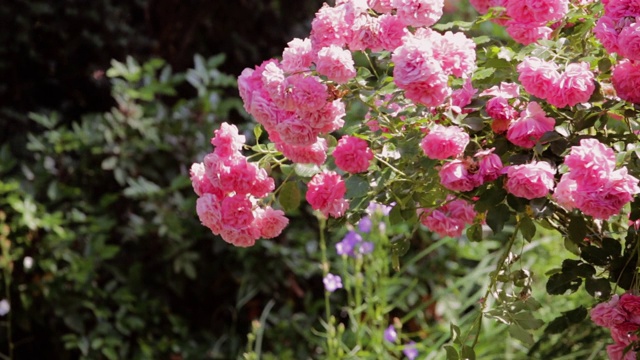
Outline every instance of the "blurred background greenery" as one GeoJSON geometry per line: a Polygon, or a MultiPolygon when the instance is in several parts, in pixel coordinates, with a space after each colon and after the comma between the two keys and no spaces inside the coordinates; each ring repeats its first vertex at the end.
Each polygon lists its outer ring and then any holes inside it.
{"type": "MultiPolygon", "coordinates": [[[[237,97],[235,78],[242,69],[280,55],[288,40],[308,35],[310,20],[323,1],[273,0],[208,1],[204,0],[3,0],[0,4],[0,239],[2,275],[0,297],[9,301],[12,309],[0,319],[0,355],[21,359],[222,359],[242,357],[243,353],[277,359],[321,357],[324,340],[311,330],[322,331],[320,319],[324,312],[324,292],[319,264],[317,222],[305,208],[295,216],[286,234],[248,249],[234,248],[213,236],[196,218],[194,194],[188,178],[188,167],[210,150],[209,137],[222,120],[233,122],[249,135],[252,126],[237,97]]],[[[395,299],[387,318],[403,317],[407,333],[428,343],[421,351],[430,358],[442,358],[442,346],[451,340],[449,324],[468,325],[494,263],[486,256],[499,250],[500,241],[469,245],[464,239],[443,241],[419,232],[413,238],[401,272],[389,274],[375,285],[392,287],[385,295],[395,299]]],[[[600,334],[578,316],[565,322],[554,338],[536,337],[540,341],[533,353],[506,335],[507,328],[490,320],[479,353],[485,358],[584,358],[584,354],[598,354],[600,334]]],[[[552,310],[544,308],[544,264],[532,264],[539,281],[536,295],[543,304],[540,316],[548,322],[560,312],[580,307],[584,299],[567,297],[555,302],[552,310]]],[[[522,250],[560,261],[561,242],[546,235],[522,250]]],[[[334,310],[339,322],[349,324],[350,318],[340,304],[344,299],[336,293],[334,310]]],[[[470,9],[462,3],[451,16],[470,17],[470,9]]],[[[343,233],[339,231],[328,238],[330,251],[343,233]]],[[[390,266],[383,257],[377,266],[390,266]]]]}

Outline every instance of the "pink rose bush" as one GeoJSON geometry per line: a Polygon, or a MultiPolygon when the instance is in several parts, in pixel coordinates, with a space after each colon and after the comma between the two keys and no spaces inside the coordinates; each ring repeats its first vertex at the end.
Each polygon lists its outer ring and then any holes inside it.
{"type": "Polygon", "coordinates": [[[445,204],[433,210],[422,210],[420,216],[421,223],[430,230],[438,234],[443,237],[447,236],[452,237],[460,237],[467,224],[472,224],[477,214],[471,204],[463,200],[452,197],[448,197],[445,204]]]}

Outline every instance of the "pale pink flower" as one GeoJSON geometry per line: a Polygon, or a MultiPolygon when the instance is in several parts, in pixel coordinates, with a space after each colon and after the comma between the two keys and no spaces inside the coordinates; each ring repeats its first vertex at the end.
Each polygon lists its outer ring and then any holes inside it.
{"type": "Polygon", "coordinates": [[[453,191],[459,191],[463,192],[472,190],[476,187],[481,185],[481,180],[468,171],[469,164],[467,161],[459,160],[454,160],[443,165],[439,171],[440,183],[446,188],[453,191]]]}
{"type": "Polygon", "coordinates": [[[434,57],[434,52],[430,42],[423,41],[413,36],[406,36],[403,40],[403,44],[395,49],[392,56],[392,60],[395,64],[393,72],[394,80],[399,87],[403,87],[414,83],[428,81],[434,74],[443,73],[441,65],[434,57]]]}
{"type": "Polygon", "coordinates": [[[615,153],[612,149],[601,143],[596,139],[582,139],[579,146],[573,146],[569,154],[565,158],[564,164],[569,167],[571,178],[583,184],[587,183],[598,184],[607,179],[609,175],[615,168],[616,161],[615,157],[615,153]]]}
{"type": "Polygon", "coordinates": [[[262,72],[261,76],[264,88],[275,103],[282,108],[293,108],[293,103],[287,104],[287,102],[284,84],[286,76],[278,62],[268,62],[262,72]]]}
{"type": "Polygon", "coordinates": [[[507,15],[517,22],[533,24],[539,24],[562,19],[568,13],[568,0],[538,0],[534,1],[524,0],[508,0],[506,3],[506,11],[507,15]]]}
{"type": "Polygon", "coordinates": [[[335,160],[336,166],[342,170],[351,173],[356,173],[363,172],[367,170],[374,156],[366,141],[356,137],[345,135],[339,140],[333,153],[335,160]]]}
{"type": "Polygon", "coordinates": [[[480,96],[485,96],[500,97],[506,99],[518,98],[520,91],[520,85],[516,83],[505,82],[501,82],[499,86],[496,85],[480,93],[480,96]]]}
{"type": "Polygon", "coordinates": [[[467,77],[472,74],[476,67],[475,43],[461,32],[455,34],[448,31],[442,36],[434,34],[433,38],[438,40],[434,45],[434,56],[440,63],[443,70],[447,74],[452,74],[457,77],[467,77]]]}
{"type": "Polygon", "coordinates": [[[284,71],[290,73],[304,71],[308,71],[314,59],[314,55],[312,48],[311,40],[308,38],[303,39],[295,38],[287,44],[288,46],[283,51],[281,64],[284,71]]]}
{"type": "Polygon", "coordinates": [[[224,228],[230,228],[239,230],[250,226],[254,219],[252,208],[253,206],[250,200],[244,195],[231,195],[233,196],[228,196],[223,199],[220,206],[220,220],[224,228]]]}
{"type": "Polygon", "coordinates": [[[605,49],[610,53],[619,53],[618,38],[619,32],[616,28],[616,20],[608,15],[604,15],[598,19],[597,23],[593,30],[595,36],[602,44],[605,49]]]}
{"type": "Polygon", "coordinates": [[[259,168],[253,181],[249,194],[254,196],[258,198],[261,198],[266,196],[275,189],[275,183],[273,178],[269,177],[265,169],[259,168]]]}
{"type": "Polygon", "coordinates": [[[382,48],[379,37],[380,29],[379,30],[380,25],[378,19],[370,16],[365,13],[355,18],[352,28],[352,35],[347,44],[348,48],[353,51],[363,51],[367,49],[376,52],[382,50],[382,48]]]}
{"type": "Polygon", "coordinates": [[[336,45],[340,47],[344,46],[351,35],[351,24],[345,19],[346,15],[346,10],[344,5],[340,5],[332,7],[325,3],[322,7],[316,14],[311,24],[311,31],[310,38],[313,48],[316,52],[322,48],[332,45],[336,45]]]}
{"type": "Polygon", "coordinates": [[[337,173],[330,171],[324,171],[324,172],[314,175],[308,184],[308,189],[306,195],[306,199],[313,209],[322,212],[325,217],[331,216],[337,218],[342,216],[349,205],[344,198],[346,191],[345,183],[337,173]]]}
{"type": "Polygon", "coordinates": [[[202,224],[211,230],[215,235],[219,235],[223,227],[221,219],[221,200],[216,196],[209,193],[205,193],[196,200],[196,211],[202,224]]]}
{"type": "Polygon", "coordinates": [[[495,97],[487,101],[485,108],[486,112],[491,118],[495,120],[502,121],[507,127],[494,129],[494,131],[498,133],[506,131],[510,122],[518,116],[518,112],[508,103],[508,100],[502,97],[495,97]],[[495,131],[500,130],[502,131],[495,131]]]}
{"type": "MultiPolygon", "coordinates": [[[[258,168],[255,164],[248,162],[245,157],[240,156],[223,160],[224,165],[218,167],[217,174],[212,176],[211,172],[209,172],[209,177],[214,177],[217,175],[217,179],[213,179],[212,183],[220,188],[225,193],[230,193],[234,192],[237,194],[245,195],[250,193],[252,189],[256,178],[257,178],[258,168]]],[[[210,160],[207,158],[207,164],[210,164],[210,160]]]]}
{"type": "Polygon", "coordinates": [[[194,191],[198,196],[209,193],[214,195],[222,199],[223,194],[221,190],[213,186],[206,175],[205,167],[203,163],[193,163],[190,169],[190,177],[194,191]]]}
{"type": "Polygon", "coordinates": [[[311,127],[307,119],[303,119],[293,112],[283,113],[283,114],[275,128],[282,142],[296,146],[311,146],[316,140],[318,132],[311,127]]]}
{"type": "Polygon", "coordinates": [[[313,129],[319,133],[329,133],[338,130],[344,126],[344,116],[346,115],[345,104],[339,99],[337,99],[324,105],[321,109],[311,112],[302,111],[298,112],[299,117],[305,120],[313,129]]]}
{"type": "Polygon", "coordinates": [[[287,158],[296,163],[310,164],[311,163],[318,165],[322,165],[326,161],[327,155],[327,141],[323,138],[317,138],[315,143],[309,146],[296,146],[274,141],[277,150],[281,152],[287,158]]]}
{"type": "Polygon", "coordinates": [[[327,86],[321,82],[320,78],[316,76],[305,76],[300,74],[296,74],[288,77],[285,81],[284,85],[290,94],[293,105],[295,111],[307,111],[311,112],[319,110],[326,104],[328,96],[327,90],[327,86]]]}
{"type": "Polygon", "coordinates": [[[589,183],[583,184],[578,181],[578,188],[574,195],[576,207],[584,213],[597,219],[607,220],[612,216],[618,214],[626,204],[633,200],[634,195],[640,193],[640,189],[638,186],[638,179],[628,174],[627,169],[624,167],[610,173],[601,184],[595,184],[589,183]]]}
{"type": "Polygon", "coordinates": [[[615,67],[612,74],[612,82],[618,96],[622,99],[633,103],[640,104],[640,62],[633,62],[626,59],[619,62],[615,67]]]}
{"type": "Polygon", "coordinates": [[[392,7],[396,8],[398,17],[406,24],[416,27],[430,26],[436,23],[441,17],[443,13],[444,1],[442,0],[391,0],[392,7]]]}
{"type": "Polygon", "coordinates": [[[267,131],[272,131],[278,123],[278,118],[279,114],[282,110],[275,104],[267,92],[263,90],[264,91],[256,91],[252,94],[251,103],[247,111],[261,124],[262,124],[267,131]]]}
{"type": "Polygon", "coordinates": [[[420,144],[421,147],[427,157],[434,159],[442,160],[451,157],[458,157],[463,153],[470,140],[469,135],[461,128],[457,126],[451,126],[447,127],[440,125],[434,125],[426,136],[422,140],[420,144]]]}
{"type": "Polygon", "coordinates": [[[270,63],[277,63],[277,59],[272,59],[265,61],[254,69],[245,68],[238,78],[238,85],[239,93],[243,101],[244,107],[250,113],[250,106],[252,102],[252,97],[254,92],[266,91],[263,84],[262,75],[265,67],[270,63]]]}
{"type": "Polygon", "coordinates": [[[544,111],[537,102],[530,102],[527,107],[526,110],[522,111],[519,118],[510,124],[507,134],[507,139],[515,145],[525,148],[532,148],[542,136],[545,133],[554,129],[555,121],[553,118],[547,117],[544,111]]]}
{"type": "Polygon", "coordinates": [[[280,235],[284,228],[288,225],[289,221],[285,216],[283,211],[274,209],[268,206],[263,209],[258,207],[254,212],[255,222],[255,227],[260,230],[260,237],[268,239],[274,238],[280,235]]]}
{"type": "Polygon", "coordinates": [[[549,92],[556,88],[560,75],[557,70],[558,68],[557,64],[532,57],[526,57],[517,67],[519,74],[519,80],[527,92],[539,98],[546,99],[549,92]]]}
{"type": "Polygon", "coordinates": [[[388,51],[394,51],[395,49],[403,44],[402,38],[408,34],[408,30],[402,21],[397,16],[390,14],[384,14],[378,18],[377,35],[381,49],[388,51]]]}
{"type": "Polygon", "coordinates": [[[573,106],[579,103],[587,103],[595,89],[595,75],[590,71],[588,62],[581,62],[569,64],[559,78],[554,90],[549,93],[546,98],[549,103],[559,108],[567,106],[573,106]]]}
{"type": "Polygon", "coordinates": [[[392,0],[367,0],[369,7],[379,13],[383,14],[388,13],[392,11],[394,7],[392,5],[392,0]]]}
{"type": "Polygon", "coordinates": [[[330,80],[340,84],[344,84],[356,76],[356,72],[353,59],[350,51],[335,45],[331,45],[323,48],[317,53],[316,68],[318,74],[326,76],[330,80]]]}
{"type": "Polygon", "coordinates": [[[478,170],[475,176],[479,178],[479,182],[484,183],[496,180],[501,174],[503,168],[503,164],[499,156],[493,153],[495,147],[490,149],[481,151],[475,154],[474,157],[478,158],[477,165],[478,170]]]}
{"type": "Polygon", "coordinates": [[[576,205],[575,206],[574,194],[576,193],[578,185],[576,181],[568,174],[564,174],[561,178],[554,190],[553,197],[556,202],[565,209],[570,211],[574,209],[576,205]]]}
{"type": "Polygon", "coordinates": [[[452,105],[461,109],[472,103],[473,96],[477,93],[477,89],[474,89],[470,78],[468,78],[465,82],[462,88],[456,90],[452,92],[451,97],[452,105]]]}
{"type": "Polygon", "coordinates": [[[528,45],[536,42],[542,39],[548,40],[552,32],[552,29],[546,26],[539,26],[533,25],[529,23],[525,23],[513,21],[508,21],[506,24],[506,30],[509,35],[517,42],[524,45],[528,45]]]}
{"type": "Polygon", "coordinates": [[[226,227],[221,230],[220,235],[223,240],[238,247],[249,247],[255,245],[255,241],[260,238],[260,229],[252,225],[239,229],[234,228],[226,227]]]}
{"type": "Polygon", "coordinates": [[[547,162],[542,161],[519,165],[513,165],[506,168],[507,179],[505,185],[506,190],[515,196],[525,198],[530,200],[547,196],[554,186],[554,178],[555,170],[547,162]]]}
{"type": "Polygon", "coordinates": [[[451,89],[447,83],[447,76],[443,73],[435,73],[429,80],[410,84],[403,87],[397,86],[404,89],[406,98],[420,104],[427,106],[440,106],[451,93],[451,89]]]}
{"type": "Polygon", "coordinates": [[[245,143],[246,139],[245,135],[240,135],[236,126],[225,122],[221,124],[220,128],[214,131],[214,136],[211,140],[211,144],[215,146],[214,153],[222,157],[229,157],[239,153],[245,143]]]}

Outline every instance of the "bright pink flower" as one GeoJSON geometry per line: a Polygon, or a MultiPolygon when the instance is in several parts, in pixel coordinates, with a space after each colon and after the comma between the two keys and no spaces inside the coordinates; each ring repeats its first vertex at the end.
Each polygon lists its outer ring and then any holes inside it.
{"type": "Polygon", "coordinates": [[[480,93],[480,96],[485,96],[500,97],[506,99],[518,98],[520,91],[520,85],[516,83],[505,82],[501,82],[499,86],[494,86],[480,93]]]}
{"type": "Polygon", "coordinates": [[[496,7],[504,7],[507,0],[469,0],[470,4],[481,14],[485,14],[488,12],[489,8],[496,7]]]}
{"type": "Polygon", "coordinates": [[[597,23],[593,30],[595,36],[602,44],[606,50],[610,53],[619,53],[618,38],[619,32],[616,28],[616,20],[608,15],[604,15],[598,19],[597,23]]]}
{"type": "Polygon", "coordinates": [[[414,83],[404,86],[405,93],[404,97],[417,103],[432,107],[441,105],[444,101],[451,93],[451,89],[447,83],[447,77],[442,73],[434,74],[428,81],[414,83]]]}
{"type": "Polygon", "coordinates": [[[265,209],[258,208],[254,211],[255,223],[256,228],[260,229],[260,237],[268,239],[278,237],[284,228],[288,225],[289,221],[284,215],[284,212],[280,210],[275,210],[268,205],[265,209]]]}
{"type": "Polygon", "coordinates": [[[309,146],[296,146],[287,144],[273,140],[278,151],[282,152],[283,155],[295,163],[304,163],[302,164],[312,163],[317,165],[321,165],[326,161],[327,153],[327,143],[325,139],[321,138],[317,138],[315,143],[309,146]]]}
{"type": "Polygon", "coordinates": [[[627,26],[620,32],[618,40],[620,44],[625,44],[619,50],[619,54],[631,60],[640,61],[640,24],[636,22],[627,26]]]}
{"type": "Polygon", "coordinates": [[[559,108],[567,106],[573,106],[579,103],[587,103],[595,89],[594,74],[590,71],[588,62],[581,62],[569,64],[561,75],[554,90],[549,93],[546,99],[551,104],[559,108]]]}
{"type": "Polygon", "coordinates": [[[236,126],[225,122],[221,124],[220,128],[214,131],[214,136],[211,140],[211,144],[215,146],[214,153],[222,157],[229,157],[239,153],[245,143],[246,139],[245,135],[240,135],[236,126]]]}
{"type": "Polygon", "coordinates": [[[306,121],[317,133],[329,133],[338,130],[344,126],[344,116],[346,115],[345,104],[339,99],[327,104],[317,111],[311,112],[306,112],[302,111],[298,112],[299,117],[306,120],[306,121]]]}
{"type": "Polygon", "coordinates": [[[596,324],[603,327],[610,328],[616,325],[623,323],[626,319],[626,314],[621,309],[618,305],[620,297],[617,295],[613,295],[612,299],[605,303],[599,303],[591,310],[590,315],[592,321],[596,324]]]}
{"type": "Polygon", "coordinates": [[[345,183],[337,173],[330,171],[325,171],[316,175],[308,182],[308,190],[306,194],[306,199],[313,209],[321,211],[325,217],[331,216],[337,218],[342,216],[348,207],[348,202],[343,198],[346,192],[346,188],[345,183]]]}
{"type": "Polygon", "coordinates": [[[282,67],[285,72],[291,73],[303,71],[308,71],[313,62],[314,56],[310,39],[308,38],[302,39],[296,38],[288,43],[288,47],[284,49],[282,56],[282,67]]]}
{"type": "Polygon", "coordinates": [[[298,74],[287,77],[284,84],[286,91],[290,93],[292,103],[295,111],[307,111],[311,112],[319,110],[326,104],[328,96],[327,90],[327,86],[321,82],[320,78],[313,76],[306,76],[299,74],[298,74]]]}
{"type": "Polygon", "coordinates": [[[443,35],[433,32],[432,38],[437,40],[434,44],[434,56],[440,63],[443,70],[446,74],[452,74],[457,77],[467,77],[476,69],[476,63],[475,44],[472,40],[468,38],[462,33],[453,33],[448,31],[443,35]]]}
{"type": "Polygon", "coordinates": [[[356,76],[356,72],[353,59],[350,51],[335,45],[331,45],[320,50],[317,55],[316,68],[318,74],[326,76],[329,80],[334,81],[340,84],[344,84],[356,76]]]}
{"type": "Polygon", "coordinates": [[[261,124],[262,124],[267,131],[273,131],[278,122],[278,118],[279,114],[282,110],[276,105],[266,91],[256,91],[252,94],[251,103],[247,111],[261,124]]]}
{"type": "Polygon", "coordinates": [[[392,56],[392,60],[395,64],[393,72],[394,80],[397,85],[402,88],[408,85],[415,83],[428,81],[436,74],[442,74],[443,72],[441,65],[434,57],[434,51],[430,42],[424,41],[413,36],[405,36],[403,45],[395,49],[392,56]]]}
{"type": "Polygon", "coordinates": [[[627,319],[633,323],[640,324],[640,296],[637,296],[630,293],[624,293],[620,298],[619,305],[628,315],[627,319]]]}
{"type": "Polygon", "coordinates": [[[632,200],[634,195],[640,193],[640,189],[638,186],[638,179],[626,173],[628,169],[624,168],[611,172],[602,184],[582,184],[577,180],[578,184],[578,188],[574,195],[576,207],[584,213],[597,219],[607,220],[612,216],[620,213],[623,207],[632,200]]]}
{"type": "Polygon", "coordinates": [[[266,65],[261,76],[264,88],[274,102],[282,109],[292,109],[295,107],[293,103],[287,100],[288,92],[286,94],[284,85],[286,76],[278,62],[271,62],[266,65]]]}
{"type": "Polygon", "coordinates": [[[613,150],[600,142],[596,139],[582,139],[579,146],[572,146],[570,154],[565,157],[565,165],[569,166],[571,178],[583,184],[588,183],[593,185],[598,184],[607,179],[609,175],[615,168],[616,163],[615,154],[613,150]]]}
{"type": "Polygon", "coordinates": [[[462,191],[460,192],[470,191],[481,184],[480,180],[468,171],[469,164],[467,161],[459,160],[454,160],[443,165],[439,172],[440,182],[446,188],[453,191],[462,191]]]}
{"type": "Polygon", "coordinates": [[[517,42],[524,45],[528,45],[536,42],[542,39],[548,40],[552,32],[552,29],[546,26],[536,26],[529,23],[525,23],[513,21],[509,21],[505,24],[507,25],[506,30],[509,35],[517,42]]]}
{"type": "Polygon", "coordinates": [[[234,195],[225,197],[222,201],[220,209],[221,221],[224,228],[242,229],[250,226],[254,219],[251,201],[244,195],[234,195]]]}
{"type": "Polygon", "coordinates": [[[215,235],[219,234],[223,227],[221,219],[221,203],[218,197],[209,193],[205,193],[196,200],[196,210],[199,218],[202,224],[210,229],[215,235]]]}
{"type": "Polygon", "coordinates": [[[473,96],[477,93],[477,89],[474,89],[472,84],[471,79],[467,79],[465,83],[462,88],[453,91],[451,95],[452,105],[461,109],[472,103],[473,96]]]}
{"type": "Polygon", "coordinates": [[[452,237],[460,237],[466,225],[473,223],[476,213],[472,205],[463,200],[449,196],[446,203],[440,207],[432,210],[421,209],[420,220],[422,224],[432,231],[443,237],[447,236],[452,237]]]}
{"type": "Polygon", "coordinates": [[[250,193],[253,187],[258,171],[258,167],[254,164],[247,161],[245,157],[234,157],[236,158],[224,159],[224,166],[220,166],[219,171],[216,175],[218,176],[218,181],[212,181],[213,184],[218,186],[222,189],[224,193],[230,193],[234,192],[237,194],[245,195],[250,193]]]}
{"type": "Polygon", "coordinates": [[[543,109],[535,102],[530,102],[527,107],[526,110],[522,111],[518,119],[511,123],[507,132],[507,139],[514,144],[524,148],[532,148],[542,136],[545,133],[554,129],[555,121],[553,118],[547,117],[543,109]]]}
{"type": "Polygon", "coordinates": [[[397,9],[397,15],[404,23],[415,27],[430,26],[436,23],[441,17],[443,13],[444,1],[442,0],[391,0],[392,6],[397,9]]]}
{"type": "Polygon", "coordinates": [[[605,4],[605,14],[606,14],[616,19],[627,17],[635,17],[640,16],[640,3],[635,0],[612,0],[607,2],[603,1],[605,4]]]}
{"type": "Polygon", "coordinates": [[[371,9],[375,10],[376,12],[385,14],[386,13],[390,13],[393,9],[392,3],[391,5],[392,0],[367,0],[368,3],[371,9]]]}
{"type": "Polygon", "coordinates": [[[469,136],[462,128],[455,126],[451,126],[447,127],[439,125],[434,125],[427,135],[422,140],[420,144],[421,147],[427,157],[434,159],[442,160],[451,157],[457,157],[462,154],[470,140],[469,136]]]}
{"type": "Polygon", "coordinates": [[[477,153],[473,157],[478,158],[477,165],[478,169],[475,176],[479,178],[479,182],[484,183],[496,180],[501,174],[503,168],[503,164],[499,156],[493,153],[495,147],[490,149],[481,151],[477,153]]]}
{"type": "Polygon", "coordinates": [[[626,347],[628,345],[621,343],[614,343],[616,344],[608,345],[606,349],[608,356],[610,360],[637,360],[636,352],[630,350],[625,353],[626,347]]]}
{"type": "Polygon", "coordinates": [[[257,227],[252,225],[239,229],[234,228],[226,227],[221,230],[220,235],[223,240],[238,247],[249,247],[255,245],[255,241],[260,238],[260,231],[257,227]]]}
{"type": "Polygon", "coordinates": [[[408,32],[407,28],[401,20],[397,16],[389,14],[384,14],[378,18],[377,35],[380,44],[381,50],[393,51],[403,43],[402,39],[408,32]]]}
{"type": "Polygon", "coordinates": [[[277,63],[276,59],[271,59],[264,62],[259,66],[254,69],[245,68],[238,78],[238,85],[239,93],[243,101],[245,109],[249,112],[253,93],[257,91],[265,91],[262,78],[262,74],[265,68],[268,64],[273,62],[277,63]]]}
{"type": "Polygon", "coordinates": [[[209,193],[214,195],[222,199],[223,194],[221,190],[213,186],[206,175],[204,163],[193,163],[190,169],[190,177],[194,191],[199,196],[209,193]]]}
{"type": "Polygon", "coordinates": [[[506,168],[507,178],[505,185],[508,192],[516,196],[528,199],[530,200],[547,196],[554,186],[554,178],[555,170],[547,162],[542,161],[521,165],[513,165],[506,168]]]}
{"type": "Polygon", "coordinates": [[[343,5],[332,7],[325,3],[322,7],[316,14],[311,24],[312,28],[310,38],[313,48],[316,52],[322,48],[332,45],[336,45],[340,47],[344,46],[351,35],[351,24],[345,20],[346,15],[345,6],[343,5]]]}
{"type": "Polygon", "coordinates": [[[568,13],[568,0],[538,0],[534,1],[522,0],[508,0],[506,3],[506,12],[509,17],[518,22],[522,23],[537,24],[546,23],[550,21],[559,20],[563,18],[568,13]]]}
{"type": "Polygon", "coordinates": [[[638,336],[634,333],[640,329],[640,324],[633,323],[628,321],[618,324],[614,325],[611,329],[611,335],[616,343],[628,345],[638,340],[638,336]]]}
{"type": "Polygon", "coordinates": [[[545,99],[550,92],[557,87],[557,82],[559,81],[560,75],[557,71],[558,67],[555,63],[549,62],[533,57],[527,57],[517,67],[519,74],[519,80],[527,92],[539,98],[545,99]]]}
{"type": "Polygon", "coordinates": [[[567,174],[564,174],[561,178],[556,187],[554,191],[553,197],[556,202],[561,206],[566,209],[570,211],[576,207],[575,203],[574,194],[576,193],[578,185],[576,181],[567,174]]]}
{"type": "Polygon", "coordinates": [[[615,67],[612,74],[612,82],[618,96],[622,99],[633,103],[640,104],[640,62],[633,62],[625,59],[620,62],[615,67]]]}
{"type": "Polygon", "coordinates": [[[499,129],[500,131],[494,131],[498,133],[506,131],[508,129],[508,124],[518,116],[518,112],[508,103],[507,99],[500,97],[495,97],[487,101],[485,108],[487,113],[492,119],[496,120],[501,121],[507,125],[504,129],[499,129]]]}
{"type": "Polygon", "coordinates": [[[366,141],[356,137],[345,135],[339,140],[333,153],[336,165],[342,170],[351,173],[356,173],[363,172],[367,170],[374,156],[366,141]]]}

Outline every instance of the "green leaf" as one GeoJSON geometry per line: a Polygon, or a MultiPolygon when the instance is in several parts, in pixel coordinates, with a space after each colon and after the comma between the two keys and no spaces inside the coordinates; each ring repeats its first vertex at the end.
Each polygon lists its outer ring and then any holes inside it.
{"type": "Polygon", "coordinates": [[[474,360],[476,359],[476,355],[474,350],[473,348],[466,345],[463,345],[461,350],[461,358],[465,360],[474,360]]]}
{"type": "Polygon", "coordinates": [[[487,78],[494,74],[496,70],[495,68],[480,68],[473,74],[472,79],[474,81],[479,81],[487,78]]]}
{"type": "Polygon", "coordinates": [[[571,216],[568,228],[569,238],[573,243],[579,244],[583,243],[585,238],[587,234],[587,226],[586,222],[583,217],[584,216],[578,215],[571,216]]]}
{"type": "Polygon", "coordinates": [[[402,237],[392,240],[390,246],[392,254],[396,255],[397,256],[401,256],[405,255],[408,251],[410,247],[410,239],[406,237],[402,236],[402,237]]]}
{"type": "Polygon", "coordinates": [[[256,141],[257,142],[262,134],[263,133],[262,126],[258,124],[257,123],[254,127],[253,131],[256,141]]]}
{"type": "Polygon", "coordinates": [[[560,272],[552,275],[547,282],[546,287],[547,293],[553,295],[560,295],[564,294],[567,290],[571,293],[576,292],[582,283],[582,279],[576,276],[571,275],[563,272],[560,272]]]}
{"type": "Polygon", "coordinates": [[[294,180],[293,182],[288,182],[282,185],[278,197],[278,201],[284,210],[288,212],[295,210],[299,207],[301,200],[301,194],[297,184],[294,180]]]}
{"type": "Polygon", "coordinates": [[[545,324],[542,320],[534,318],[530,312],[521,312],[514,315],[513,319],[516,324],[526,330],[534,330],[539,328],[545,324]]]}
{"type": "Polygon", "coordinates": [[[321,170],[317,165],[313,164],[304,164],[296,163],[294,166],[294,170],[297,175],[301,177],[311,177],[320,172],[321,170]]]}
{"type": "Polygon", "coordinates": [[[467,229],[466,234],[467,238],[471,241],[475,242],[479,242],[482,241],[483,236],[482,225],[478,224],[474,224],[467,229]]]}
{"type": "Polygon", "coordinates": [[[346,189],[346,193],[345,198],[350,199],[366,196],[370,189],[369,182],[365,178],[356,175],[352,175],[345,181],[346,189]]]}
{"type": "Polygon", "coordinates": [[[490,227],[495,234],[501,232],[504,227],[505,223],[509,220],[510,216],[510,210],[508,206],[504,204],[500,204],[488,210],[486,221],[488,226],[490,227]]]}
{"type": "Polygon", "coordinates": [[[591,278],[586,278],[585,284],[585,288],[590,295],[597,298],[605,299],[609,297],[611,293],[611,287],[610,283],[608,279],[602,278],[591,278]]]}
{"type": "Polygon", "coordinates": [[[460,358],[460,356],[457,351],[453,346],[449,345],[445,345],[444,347],[446,354],[446,360],[459,360],[460,358]]]}
{"type": "Polygon", "coordinates": [[[534,344],[534,340],[532,334],[531,334],[524,329],[519,326],[512,324],[509,328],[509,334],[514,338],[520,341],[524,344],[528,346],[532,346],[534,344]]]}
{"type": "Polygon", "coordinates": [[[519,223],[520,227],[520,231],[524,238],[529,242],[531,242],[531,241],[535,235],[536,231],[536,227],[534,223],[531,218],[527,217],[523,217],[520,221],[519,223]]]}

